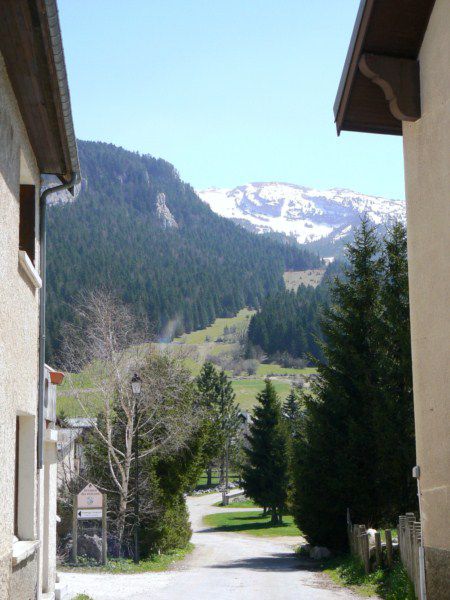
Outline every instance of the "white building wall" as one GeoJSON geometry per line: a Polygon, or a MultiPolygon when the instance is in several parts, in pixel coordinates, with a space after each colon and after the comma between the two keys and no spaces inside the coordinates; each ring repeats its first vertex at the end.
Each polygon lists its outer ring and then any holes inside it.
{"type": "MultiPolygon", "coordinates": [[[[38,531],[37,510],[36,442],[37,422],[38,359],[38,321],[39,293],[19,263],[19,183],[34,184],[39,194],[40,178],[36,163],[6,71],[3,60],[0,54],[0,415],[0,454],[2,461],[0,478],[0,600],[34,598],[37,587],[37,558],[35,552],[12,569],[13,528],[14,518],[15,434],[17,416],[21,416],[21,450],[28,457],[20,479],[20,503],[19,533],[25,539],[36,539],[38,531]]],[[[38,218],[36,201],[36,236],[38,236],[38,218]]],[[[39,260],[39,249],[36,241],[36,264],[39,260]]]]}
{"type": "Polygon", "coordinates": [[[449,345],[450,339],[450,149],[450,35],[449,30],[450,0],[436,0],[419,56],[420,63],[422,116],[417,122],[403,124],[408,226],[408,249],[412,347],[417,460],[420,467],[421,505],[429,600],[449,599],[450,577],[450,405],[449,397],[450,379],[449,345]]]}

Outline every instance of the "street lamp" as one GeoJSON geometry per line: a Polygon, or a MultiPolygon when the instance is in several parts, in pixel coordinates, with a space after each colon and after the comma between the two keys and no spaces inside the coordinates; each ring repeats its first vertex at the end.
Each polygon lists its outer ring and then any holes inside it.
{"type": "Polygon", "coordinates": [[[141,378],[135,373],[132,378],[131,381],[132,392],[135,397],[135,416],[134,420],[135,428],[135,531],[134,540],[135,544],[134,561],[135,563],[139,563],[139,466],[138,462],[139,458],[138,437],[138,396],[140,395],[142,382],[141,378]]]}

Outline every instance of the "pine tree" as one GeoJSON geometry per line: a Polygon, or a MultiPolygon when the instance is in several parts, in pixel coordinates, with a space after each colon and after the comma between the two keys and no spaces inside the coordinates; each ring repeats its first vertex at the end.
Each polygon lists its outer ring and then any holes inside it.
{"type": "Polygon", "coordinates": [[[332,307],[327,311],[322,327],[327,340],[325,351],[326,362],[318,364],[320,379],[314,394],[306,402],[308,413],[304,436],[299,437],[296,444],[296,454],[293,509],[296,522],[312,542],[335,547],[346,546],[345,514],[349,506],[356,522],[364,523],[368,526],[379,522],[380,512],[378,472],[376,463],[377,449],[376,437],[379,431],[375,422],[375,408],[380,398],[379,382],[380,348],[378,336],[380,328],[378,323],[381,264],[379,256],[380,246],[373,230],[365,219],[347,251],[349,266],[345,269],[343,279],[335,282],[332,292],[332,307]]]}
{"type": "Polygon", "coordinates": [[[301,412],[299,401],[299,393],[296,387],[292,386],[289,394],[285,400],[282,407],[282,415],[288,427],[288,430],[292,432],[295,427],[295,424],[300,416],[301,412]]]}
{"type": "Polygon", "coordinates": [[[412,468],[415,464],[415,440],[409,310],[408,275],[406,229],[401,223],[396,223],[385,239],[383,255],[383,275],[381,291],[381,301],[380,338],[383,350],[381,354],[380,385],[382,393],[376,416],[380,431],[378,453],[379,479],[382,483],[384,492],[380,502],[384,501],[383,512],[385,522],[393,521],[398,515],[415,509],[417,505],[417,493],[416,482],[411,476],[412,468]]]}
{"type": "Polygon", "coordinates": [[[223,484],[226,465],[225,465],[227,450],[232,440],[236,435],[240,425],[239,409],[235,401],[235,395],[231,382],[223,370],[218,372],[214,365],[208,361],[203,366],[197,381],[201,404],[205,410],[205,427],[208,431],[207,440],[204,446],[205,450],[205,460],[208,473],[208,485],[210,485],[210,465],[215,459],[220,458],[220,480],[223,484]]]}
{"type": "Polygon", "coordinates": [[[286,501],[288,481],[288,463],[285,432],[282,426],[281,406],[275,390],[270,380],[266,380],[264,389],[257,397],[258,404],[255,409],[248,437],[249,446],[246,451],[248,461],[243,470],[244,487],[246,495],[262,506],[270,508],[273,524],[282,523],[282,516],[286,501]]]}

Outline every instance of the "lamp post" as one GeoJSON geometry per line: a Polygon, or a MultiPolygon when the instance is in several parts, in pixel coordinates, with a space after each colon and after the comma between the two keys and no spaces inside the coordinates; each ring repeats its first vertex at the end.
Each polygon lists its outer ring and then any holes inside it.
{"type": "Polygon", "coordinates": [[[135,563],[139,563],[139,464],[138,429],[138,396],[140,395],[142,382],[141,378],[135,373],[132,378],[131,381],[132,392],[135,397],[135,415],[134,419],[135,429],[135,438],[134,442],[135,446],[135,531],[134,540],[135,544],[134,561],[135,563]]]}

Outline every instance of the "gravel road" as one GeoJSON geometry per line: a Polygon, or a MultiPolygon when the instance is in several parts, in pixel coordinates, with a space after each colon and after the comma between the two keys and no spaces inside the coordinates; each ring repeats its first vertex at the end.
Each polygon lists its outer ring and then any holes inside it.
{"type": "Polygon", "coordinates": [[[351,592],[334,586],[326,576],[313,570],[309,564],[302,565],[292,553],[292,547],[299,543],[302,538],[263,538],[234,533],[215,532],[205,527],[201,521],[204,515],[225,510],[211,505],[221,499],[219,494],[189,498],[188,502],[194,534],[192,541],[195,545],[194,552],[167,572],[123,575],[70,573],[61,573],[61,581],[69,586],[70,598],[79,593],[86,593],[95,600],[232,600],[339,600],[358,598],[351,592]]]}

